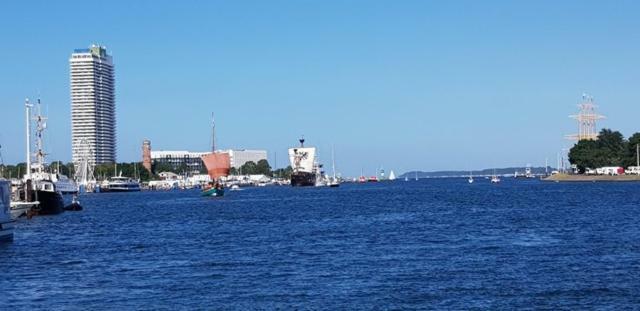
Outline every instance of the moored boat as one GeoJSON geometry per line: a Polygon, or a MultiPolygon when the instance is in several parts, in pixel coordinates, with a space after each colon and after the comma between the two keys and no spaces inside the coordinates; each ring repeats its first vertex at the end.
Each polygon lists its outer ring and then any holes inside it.
{"type": "Polygon", "coordinates": [[[291,175],[291,186],[296,187],[311,186],[315,186],[318,178],[318,167],[315,161],[316,153],[316,147],[304,147],[305,138],[301,138],[299,141],[301,147],[288,149],[289,158],[293,171],[291,175]]]}
{"type": "Polygon", "coordinates": [[[14,222],[11,217],[9,209],[10,209],[10,183],[5,180],[0,180],[0,242],[9,242],[13,240],[14,226],[14,222]]]}
{"type": "Polygon", "coordinates": [[[124,177],[120,175],[116,177],[112,177],[100,186],[100,192],[137,192],[141,191],[140,183],[136,180],[129,177],[124,177]]]}

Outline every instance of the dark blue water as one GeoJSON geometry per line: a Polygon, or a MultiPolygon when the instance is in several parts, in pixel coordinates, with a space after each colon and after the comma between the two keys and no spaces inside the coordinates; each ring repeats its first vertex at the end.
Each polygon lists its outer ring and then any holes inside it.
{"type": "Polygon", "coordinates": [[[508,180],[497,186],[479,178],[472,186],[462,179],[343,185],[339,189],[321,188],[294,189],[287,187],[255,188],[229,193],[222,199],[200,198],[197,191],[147,192],[128,194],[91,194],[81,198],[85,211],[19,221],[14,243],[0,248],[2,309],[239,309],[368,309],[375,308],[488,309],[559,308],[582,309],[601,308],[613,310],[640,308],[640,183],[608,184],[563,184],[508,180]]]}

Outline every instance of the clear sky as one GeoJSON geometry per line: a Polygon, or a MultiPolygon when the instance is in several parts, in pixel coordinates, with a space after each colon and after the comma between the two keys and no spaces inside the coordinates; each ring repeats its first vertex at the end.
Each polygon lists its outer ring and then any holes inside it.
{"type": "Polygon", "coordinates": [[[465,169],[532,164],[543,165],[546,157],[554,165],[557,152],[572,145],[562,137],[576,131],[577,124],[567,117],[574,112],[583,92],[593,95],[606,119],[598,125],[620,130],[627,136],[639,130],[640,94],[636,89],[640,80],[640,1],[148,1],[3,1],[0,5],[0,142],[5,163],[24,161],[24,97],[41,97],[50,118],[46,143],[51,159],[70,160],[70,107],[68,59],[74,48],[84,48],[94,43],[106,46],[116,65],[118,161],[140,160],[142,139],[149,138],[154,149],[208,151],[210,114],[215,111],[220,148],[267,148],[272,163],[277,152],[278,166],[285,166],[287,149],[304,133],[308,143],[320,148],[321,160],[329,163],[331,145],[335,146],[337,166],[345,175],[372,174],[379,164],[398,173],[410,170],[465,169]]]}

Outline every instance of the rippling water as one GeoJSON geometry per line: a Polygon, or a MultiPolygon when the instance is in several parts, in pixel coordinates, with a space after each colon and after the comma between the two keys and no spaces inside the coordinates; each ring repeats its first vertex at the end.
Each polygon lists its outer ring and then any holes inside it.
{"type": "Polygon", "coordinates": [[[471,186],[463,179],[344,185],[339,188],[314,188],[264,187],[229,193],[222,199],[200,198],[197,191],[90,194],[80,198],[85,211],[18,221],[14,243],[0,247],[0,289],[3,309],[217,309],[311,309],[428,308],[438,309],[607,308],[611,309],[640,308],[640,183],[608,184],[563,184],[508,180],[497,186],[479,178],[471,186]]]}

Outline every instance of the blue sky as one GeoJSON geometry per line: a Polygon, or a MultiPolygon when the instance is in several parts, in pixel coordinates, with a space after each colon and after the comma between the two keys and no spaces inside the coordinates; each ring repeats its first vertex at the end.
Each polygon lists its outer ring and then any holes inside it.
{"type": "Polygon", "coordinates": [[[68,57],[73,50],[95,43],[106,45],[115,62],[119,162],[139,160],[142,139],[151,138],[153,149],[208,150],[210,113],[216,113],[219,146],[225,148],[260,148],[269,150],[271,163],[276,152],[279,166],[284,166],[286,150],[304,133],[309,145],[319,146],[322,159],[329,163],[331,145],[335,146],[338,169],[347,175],[358,175],[362,168],[368,176],[380,165],[400,173],[408,170],[475,169],[498,166],[554,163],[557,152],[572,145],[562,137],[576,131],[576,124],[567,116],[574,113],[583,91],[593,95],[606,119],[598,125],[620,130],[627,136],[638,130],[640,94],[636,90],[640,77],[639,3],[630,1],[165,1],[3,1],[0,7],[0,142],[5,163],[24,161],[23,99],[40,95],[50,118],[46,143],[52,159],[70,160],[70,106],[68,57]]]}

